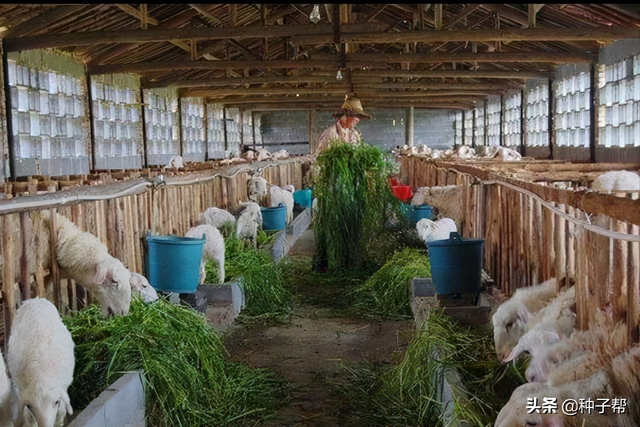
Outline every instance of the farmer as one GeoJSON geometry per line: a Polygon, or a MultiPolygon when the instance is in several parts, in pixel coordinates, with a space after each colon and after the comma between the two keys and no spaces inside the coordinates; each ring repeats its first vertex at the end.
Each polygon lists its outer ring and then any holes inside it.
{"type": "Polygon", "coordinates": [[[372,117],[363,111],[361,102],[353,92],[345,97],[346,98],[341,108],[333,117],[339,120],[329,127],[319,136],[315,155],[327,148],[330,142],[336,139],[340,139],[351,144],[355,144],[361,141],[361,135],[354,127],[358,124],[360,120],[367,120],[372,117]]]}

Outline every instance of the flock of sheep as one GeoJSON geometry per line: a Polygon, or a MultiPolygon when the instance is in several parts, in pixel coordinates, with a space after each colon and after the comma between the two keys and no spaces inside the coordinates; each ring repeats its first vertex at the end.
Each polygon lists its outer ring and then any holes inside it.
{"type": "MultiPolygon", "coordinates": [[[[0,353],[0,427],[25,426],[53,427],[62,424],[66,414],[74,413],[67,392],[72,381],[75,364],[74,349],[75,345],[55,306],[45,298],[33,298],[23,302],[16,314],[12,326],[5,360],[0,353]]],[[[63,274],[89,290],[99,302],[105,318],[115,315],[124,316],[128,314],[133,292],[138,292],[147,303],[158,299],[157,293],[142,274],[130,272],[120,260],[110,255],[107,246],[91,233],[82,231],[72,222],[60,214],[55,214],[57,236],[56,247],[57,261],[63,274]]],[[[219,281],[224,283],[224,239],[218,228],[226,222],[235,222],[237,237],[247,240],[255,245],[257,229],[262,223],[261,208],[255,201],[241,203],[243,209],[237,220],[230,212],[214,207],[207,209],[201,217],[202,224],[187,230],[186,237],[205,238],[201,263],[200,283],[204,282],[204,265],[209,258],[215,260],[219,266],[219,281]]],[[[287,224],[293,219],[293,186],[288,186],[284,189],[274,185],[270,186],[264,178],[255,175],[249,182],[249,193],[251,199],[266,195],[269,188],[272,206],[285,205],[287,212],[287,224]]],[[[52,220],[47,210],[40,213],[46,227],[51,227],[52,220]]]]}
{"type": "Polygon", "coordinates": [[[448,159],[464,159],[477,158],[492,159],[504,161],[519,161],[523,159],[521,154],[515,150],[500,146],[480,146],[473,148],[463,144],[454,150],[450,149],[443,150],[430,148],[424,144],[414,146],[405,145],[397,150],[398,154],[437,159],[437,158],[448,159]]]}
{"type": "Polygon", "coordinates": [[[498,307],[492,319],[496,352],[499,359],[505,363],[514,360],[527,351],[531,356],[526,374],[529,383],[516,388],[507,404],[501,409],[494,427],[531,426],[636,426],[640,416],[636,403],[640,401],[640,345],[636,343],[629,349],[626,345],[627,326],[624,321],[614,322],[611,306],[597,312],[587,330],[575,331],[575,287],[569,283],[557,293],[558,281],[554,278],[539,285],[518,289],[513,296],[498,307]],[[584,417],[566,415],[560,408],[565,399],[589,398],[596,402],[600,399],[624,399],[630,403],[622,413],[595,411],[584,417]],[[532,411],[527,407],[533,398],[540,404],[546,399],[555,399],[558,411],[532,411]]]}

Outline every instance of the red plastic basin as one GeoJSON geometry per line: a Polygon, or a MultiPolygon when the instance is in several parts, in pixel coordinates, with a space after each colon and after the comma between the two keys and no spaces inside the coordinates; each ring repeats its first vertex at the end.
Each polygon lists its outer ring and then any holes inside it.
{"type": "Polygon", "coordinates": [[[392,191],[396,198],[403,201],[409,200],[412,196],[411,186],[398,185],[400,186],[392,186],[392,191]]]}

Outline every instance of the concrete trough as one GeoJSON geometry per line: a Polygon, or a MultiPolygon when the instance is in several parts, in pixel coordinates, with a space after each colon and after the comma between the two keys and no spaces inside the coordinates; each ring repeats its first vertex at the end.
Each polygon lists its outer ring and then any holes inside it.
{"type": "MultiPolygon", "coordinates": [[[[475,295],[462,295],[458,298],[448,295],[437,295],[431,278],[413,278],[411,286],[411,306],[417,330],[421,328],[430,309],[437,307],[443,307],[445,313],[458,321],[461,325],[486,325],[490,320],[492,307],[484,292],[480,293],[476,306],[475,295]]],[[[436,374],[435,382],[438,386],[437,400],[443,405],[444,425],[455,427],[467,427],[471,425],[466,422],[452,419],[454,406],[454,392],[459,399],[466,400],[468,395],[458,373],[455,369],[446,369],[436,374]]],[[[482,279],[485,289],[492,284],[491,279],[484,273],[482,279]]]]}
{"type": "Polygon", "coordinates": [[[145,397],[142,372],[126,372],[104,391],[71,421],[68,427],[145,427],[145,397]]]}

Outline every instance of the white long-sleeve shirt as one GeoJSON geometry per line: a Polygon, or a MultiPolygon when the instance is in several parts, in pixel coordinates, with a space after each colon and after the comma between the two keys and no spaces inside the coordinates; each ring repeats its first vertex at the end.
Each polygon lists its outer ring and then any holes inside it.
{"type": "Polygon", "coordinates": [[[353,144],[355,144],[361,141],[361,134],[354,128],[343,128],[340,123],[340,121],[338,121],[326,129],[318,138],[317,151],[315,152],[320,152],[328,147],[329,142],[336,139],[341,139],[346,142],[353,144]]]}

